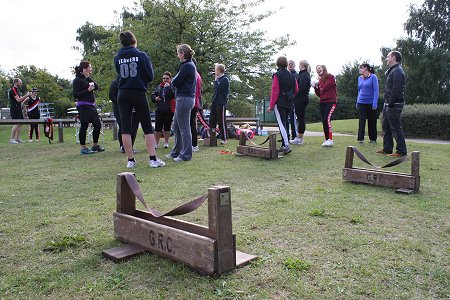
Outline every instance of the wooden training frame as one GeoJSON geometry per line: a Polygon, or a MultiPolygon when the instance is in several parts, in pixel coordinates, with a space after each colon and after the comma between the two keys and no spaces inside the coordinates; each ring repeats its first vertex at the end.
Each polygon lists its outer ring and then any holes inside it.
{"type": "MultiPolygon", "coordinates": [[[[355,152],[363,161],[370,164],[364,157],[359,156],[362,155],[357,149],[350,145],[347,149],[345,163],[342,174],[343,180],[352,182],[370,184],[379,186],[392,187],[397,188],[396,192],[401,193],[410,194],[419,191],[420,186],[419,165],[419,152],[417,151],[411,152],[411,174],[393,172],[371,169],[353,168],[353,160],[355,152]]],[[[402,158],[400,162],[395,161],[383,167],[389,167],[401,163],[401,162],[407,158],[402,158]]]]}
{"type": "Polygon", "coordinates": [[[208,129],[209,135],[209,137],[205,137],[204,140],[204,144],[205,146],[216,147],[217,145],[216,131],[215,130],[211,130],[211,128],[208,129]]]}
{"type": "Polygon", "coordinates": [[[241,131],[239,142],[239,144],[237,147],[237,153],[252,156],[260,157],[266,159],[278,159],[278,152],[276,146],[276,134],[270,134],[268,138],[269,144],[269,148],[262,147],[259,145],[249,146],[245,144],[248,138],[245,132],[241,131]]]}
{"type": "Polygon", "coordinates": [[[117,210],[113,215],[115,237],[129,245],[114,248],[103,251],[103,255],[117,262],[139,254],[146,250],[185,264],[202,274],[217,275],[244,265],[258,257],[246,254],[236,250],[236,243],[235,236],[232,232],[231,203],[231,192],[229,186],[215,186],[208,189],[208,227],[165,216],[155,217],[152,213],[136,209],[135,196],[124,175],[132,173],[122,173],[117,175],[116,189],[117,193],[117,210]]]}

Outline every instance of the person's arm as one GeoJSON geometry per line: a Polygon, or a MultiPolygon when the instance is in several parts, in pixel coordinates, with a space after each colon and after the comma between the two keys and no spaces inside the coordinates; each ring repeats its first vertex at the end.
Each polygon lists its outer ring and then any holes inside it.
{"type": "Polygon", "coordinates": [[[118,82],[115,80],[113,80],[110,85],[109,92],[109,98],[113,103],[117,103],[118,87],[118,82]]]}
{"type": "Polygon", "coordinates": [[[81,89],[81,81],[78,77],[74,79],[73,84],[73,95],[75,99],[76,99],[87,96],[90,92],[88,88],[84,89],[81,89]]]}
{"type": "Polygon", "coordinates": [[[20,103],[28,99],[29,95],[31,95],[30,91],[29,93],[28,91],[24,96],[20,97],[16,91],[15,88],[13,88],[14,98],[16,101],[20,103]]]}
{"type": "Polygon", "coordinates": [[[273,78],[272,87],[271,96],[269,104],[269,109],[268,107],[267,112],[271,112],[273,109],[278,99],[279,95],[279,89],[280,89],[278,80],[277,76],[274,75],[273,78]]]}
{"type": "Polygon", "coordinates": [[[158,87],[157,86],[151,95],[151,100],[153,103],[157,103],[155,102],[160,101],[160,97],[159,86],[158,87]]]}
{"type": "Polygon", "coordinates": [[[379,91],[379,85],[378,80],[375,74],[373,74],[373,87],[374,95],[372,107],[373,110],[376,110],[378,105],[379,91]]]}

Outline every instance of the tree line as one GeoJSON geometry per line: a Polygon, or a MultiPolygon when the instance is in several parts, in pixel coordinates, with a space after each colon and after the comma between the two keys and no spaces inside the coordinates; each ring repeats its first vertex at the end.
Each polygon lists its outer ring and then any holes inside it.
{"type": "MultiPolygon", "coordinates": [[[[225,64],[232,83],[229,104],[229,109],[238,116],[254,116],[255,101],[269,98],[272,73],[274,69],[274,55],[283,49],[296,43],[287,35],[272,39],[267,39],[263,30],[251,29],[255,23],[274,14],[274,12],[255,13],[257,7],[266,0],[244,0],[238,3],[230,0],[141,0],[130,8],[124,8],[120,15],[119,24],[111,26],[100,26],[87,22],[78,29],[76,39],[82,46],[78,48],[85,60],[89,60],[94,67],[93,76],[102,88],[97,93],[98,104],[108,105],[108,88],[111,81],[116,75],[112,60],[120,46],[118,35],[124,29],[132,30],[138,38],[138,48],[148,53],[152,60],[156,79],[149,88],[152,90],[159,82],[158,78],[166,70],[176,73],[178,65],[176,57],[176,45],[183,43],[190,44],[195,51],[199,71],[204,79],[203,92],[204,103],[209,103],[213,92],[212,74],[215,62],[225,64]]],[[[403,55],[403,65],[407,74],[406,99],[407,104],[420,103],[450,103],[450,65],[449,0],[425,0],[420,7],[411,4],[409,11],[409,17],[403,27],[409,37],[397,40],[395,48],[381,47],[380,54],[384,57],[391,49],[398,49],[403,55]]],[[[39,69],[33,66],[20,66],[10,72],[0,71],[0,106],[5,107],[8,101],[6,95],[14,77],[20,77],[24,84],[24,88],[39,87],[46,102],[55,103],[55,111],[58,116],[65,116],[66,109],[74,105],[70,81],[52,75],[44,69],[39,69]]],[[[357,78],[359,74],[359,65],[365,61],[356,61],[345,64],[341,71],[336,77],[339,97],[357,99],[357,78]]],[[[387,65],[374,65],[382,90],[387,65]]]]}

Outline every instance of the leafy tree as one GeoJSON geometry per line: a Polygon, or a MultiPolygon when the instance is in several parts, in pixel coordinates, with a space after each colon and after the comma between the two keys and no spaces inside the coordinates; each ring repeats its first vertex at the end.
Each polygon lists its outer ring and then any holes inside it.
{"type": "Polygon", "coordinates": [[[405,30],[409,36],[419,39],[423,43],[430,45],[431,47],[447,49],[447,51],[450,47],[450,2],[447,0],[425,0],[420,8],[414,5],[410,5],[410,13],[409,18],[404,25],[405,30]]]}
{"type": "MultiPolygon", "coordinates": [[[[122,25],[100,29],[92,26],[79,29],[79,36],[83,35],[85,30],[95,30],[89,35],[99,37],[104,30],[110,32],[95,43],[100,46],[93,51],[85,51],[85,57],[93,64],[96,80],[106,87],[116,74],[111,59],[120,47],[117,36],[121,30],[131,29],[138,39],[138,47],[150,55],[155,71],[155,80],[152,86],[156,86],[162,73],[167,70],[175,74],[179,65],[176,55],[176,45],[186,42],[195,50],[199,70],[203,78],[204,102],[210,102],[213,91],[213,78],[211,74],[215,63],[224,63],[231,80],[230,104],[241,111],[232,111],[239,116],[249,115],[254,113],[254,99],[267,98],[270,92],[270,77],[274,66],[272,56],[283,48],[291,44],[288,35],[272,40],[265,39],[265,31],[251,29],[252,25],[272,14],[272,12],[254,14],[255,8],[266,0],[243,0],[239,1],[221,0],[141,0],[135,7],[122,13],[122,25]],[[242,101],[248,104],[237,104],[242,101]]],[[[92,39],[78,39],[88,50],[92,49],[92,39]]],[[[100,98],[107,98],[107,87],[100,91],[100,98]]]]}

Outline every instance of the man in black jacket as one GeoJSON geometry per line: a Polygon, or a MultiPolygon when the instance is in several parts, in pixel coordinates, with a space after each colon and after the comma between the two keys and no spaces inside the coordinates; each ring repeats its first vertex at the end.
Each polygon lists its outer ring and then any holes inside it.
{"type": "Polygon", "coordinates": [[[383,145],[383,149],[376,152],[379,153],[394,157],[399,157],[407,155],[407,149],[401,123],[401,113],[404,106],[405,99],[404,101],[405,81],[406,83],[405,74],[400,63],[402,58],[401,53],[397,51],[392,51],[386,56],[386,61],[389,67],[386,73],[387,77],[384,92],[384,103],[382,124],[382,128],[384,132],[383,145]],[[393,141],[394,137],[396,141],[396,152],[393,154],[393,141]]]}

